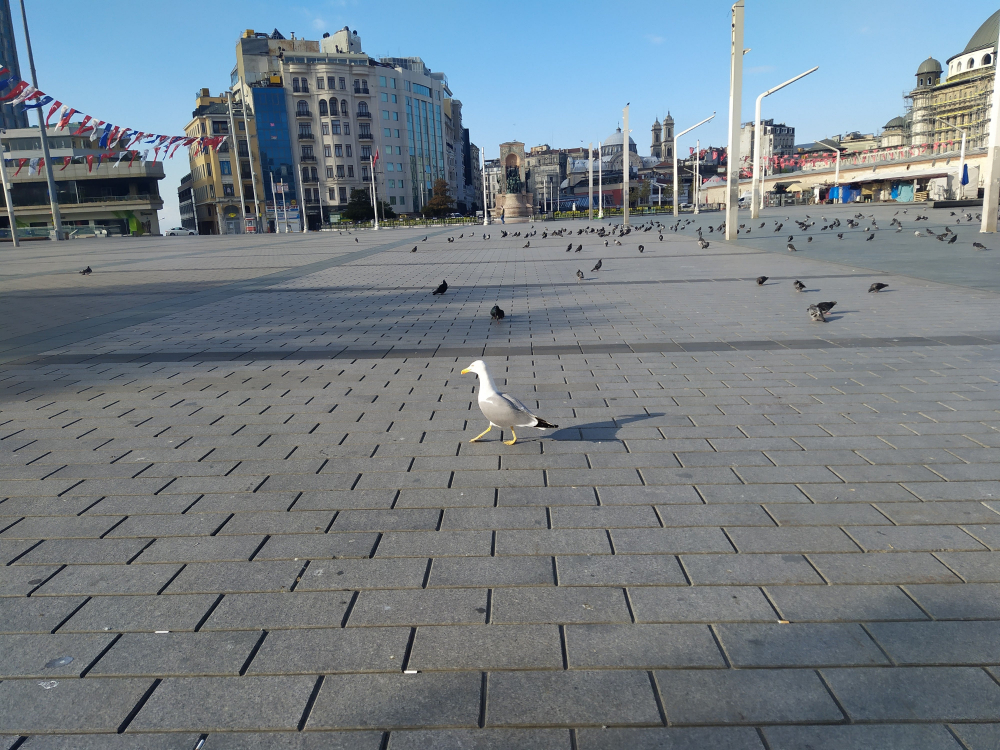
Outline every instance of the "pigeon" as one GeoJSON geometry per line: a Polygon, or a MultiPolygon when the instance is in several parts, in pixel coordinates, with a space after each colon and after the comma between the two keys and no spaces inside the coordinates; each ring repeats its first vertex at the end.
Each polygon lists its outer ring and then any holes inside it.
{"type": "Polygon", "coordinates": [[[820,302],[815,305],[824,315],[830,312],[830,310],[837,304],[836,300],[832,302],[820,302]]]}
{"type": "Polygon", "coordinates": [[[765,226],[765,222],[762,222],[759,227],[759,229],[763,229],[765,226]]]}
{"type": "Polygon", "coordinates": [[[700,249],[704,250],[709,248],[710,244],[708,241],[700,240],[699,241],[699,245],[700,249]]]}
{"type": "Polygon", "coordinates": [[[868,237],[866,238],[866,242],[868,241],[872,241],[874,238],[874,233],[870,233],[868,237]]]}
{"type": "Polygon", "coordinates": [[[925,236],[919,231],[915,231],[914,234],[916,237],[920,237],[925,236]]]}
{"type": "Polygon", "coordinates": [[[527,241],[523,247],[524,248],[529,248],[530,246],[530,241],[531,240],[527,241]]]}
{"type": "Polygon", "coordinates": [[[505,312],[498,305],[494,305],[490,312],[492,322],[493,321],[502,321],[505,316],[505,312]]]}
{"type": "Polygon", "coordinates": [[[422,242],[427,241],[428,237],[426,236],[421,240],[422,242]]]}
{"type": "Polygon", "coordinates": [[[592,272],[595,272],[600,270],[602,266],[602,261],[600,258],[597,263],[595,265],[592,270],[592,272]]]}
{"type": "Polygon", "coordinates": [[[951,238],[947,241],[947,244],[954,244],[957,240],[957,235],[953,234],[951,238]]]}
{"type": "Polygon", "coordinates": [[[843,233],[838,233],[837,236],[839,240],[842,240],[843,238],[843,233]]]}
{"type": "Polygon", "coordinates": [[[585,276],[582,270],[578,269],[576,273],[577,279],[578,277],[578,282],[584,280],[585,276]]]}
{"type": "Polygon", "coordinates": [[[810,305],[807,309],[807,312],[813,322],[826,322],[826,319],[822,310],[818,306],[814,305],[810,305]]]}
{"type": "Polygon", "coordinates": [[[797,292],[802,292],[806,287],[801,281],[797,280],[793,283],[793,286],[797,292]]]}
{"type": "Polygon", "coordinates": [[[417,251],[417,246],[414,246],[410,252],[412,253],[416,253],[417,251]]]}
{"type": "Polygon", "coordinates": [[[464,238],[464,233],[460,235],[459,239],[464,238]]]}
{"type": "Polygon", "coordinates": [[[355,242],[358,243],[359,241],[357,237],[355,237],[355,242]]]}
{"type": "Polygon", "coordinates": [[[88,265],[85,269],[79,272],[82,275],[89,275],[93,272],[92,271],[91,267],[88,265]]]}
{"type": "MultiPolygon", "coordinates": [[[[638,248],[639,252],[642,253],[644,252],[644,247],[643,245],[639,245],[638,248]]],[[[707,243],[704,244],[707,246],[707,243]]]]}
{"type": "Polygon", "coordinates": [[[768,279],[768,277],[764,276],[759,276],[756,280],[757,285],[760,286],[764,285],[764,284],[768,279]]]}
{"type": "Polygon", "coordinates": [[[792,242],[794,238],[793,235],[789,235],[787,239],[787,242],[792,242]]]}
{"type": "Polygon", "coordinates": [[[567,247],[566,252],[570,252],[571,251],[573,247],[572,243],[569,243],[567,247]]]}
{"type": "Polygon", "coordinates": [[[980,250],[986,250],[987,248],[981,243],[977,242],[973,242],[972,245],[975,249],[980,250]]]}
{"type": "Polygon", "coordinates": [[[901,233],[903,230],[902,226],[900,224],[895,233],[901,233]]]}
{"type": "MultiPolygon", "coordinates": [[[[663,236],[661,233],[659,236],[659,241],[661,241],[663,240],[663,236]]],[[[710,226],[710,232],[712,228],[710,226]]]]}
{"type": "Polygon", "coordinates": [[[868,288],[868,293],[877,293],[889,286],[888,284],[875,282],[868,288]]]}
{"type": "Polygon", "coordinates": [[[461,374],[474,373],[479,379],[478,405],[483,414],[489,421],[489,425],[485,431],[470,440],[470,442],[476,442],[491,430],[493,426],[511,431],[512,439],[508,441],[502,441],[507,445],[513,445],[517,439],[514,428],[533,427],[541,430],[558,428],[558,425],[552,424],[534,414],[520,401],[515,397],[498,391],[483,360],[477,360],[461,371],[461,374]]]}
{"type": "Polygon", "coordinates": [[[614,244],[617,246],[622,246],[622,243],[616,239],[614,244]]]}
{"type": "Polygon", "coordinates": [[[577,247],[575,252],[581,252],[583,248],[582,249],[582,244],[579,244],[577,247]]]}
{"type": "Polygon", "coordinates": [[[791,243],[787,243],[787,250],[791,252],[795,252],[796,250],[795,246],[791,243]]]}
{"type": "Polygon", "coordinates": [[[432,293],[432,295],[443,295],[447,291],[448,287],[446,280],[442,282],[432,293]]]}
{"type": "Polygon", "coordinates": [[[813,240],[812,236],[808,236],[807,239],[807,243],[811,243],[813,240]]]}
{"type": "Polygon", "coordinates": [[[609,246],[609,242],[606,238],[604,245],[605,243],[605,247],[607,247],[609,246]]]}

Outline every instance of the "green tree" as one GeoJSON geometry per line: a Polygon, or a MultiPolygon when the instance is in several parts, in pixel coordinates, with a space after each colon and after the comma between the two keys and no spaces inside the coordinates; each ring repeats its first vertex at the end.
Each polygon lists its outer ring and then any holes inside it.
{"type": "Polygon", "coordinates": [[[651,185],[649,180],[644,180],[641,184],[639,195],[639,203],[644,204],[649,202],[649,200],[651,189],[651,185]]]}
{"type": "Polygon", "coordinates": [[[454,201],[449,194],[447,182],[442,178],[438,178],[434,183],[432,197],[423,208],[423,213],[428,216],[444,216],[450,212],[454,204],[454,201]]]}
{"type": "MultiPolygon", "coordinates": [[[[374,212],[370,198],[369,190],[354,188],[351,192],[348,204],[341,212],[341,217],[350,221],[361,222],[374,220],[374,212]]],[[[386,202],[380,201],[380,217],[386,219],[395,218],[396,214],[386,202]]]]}

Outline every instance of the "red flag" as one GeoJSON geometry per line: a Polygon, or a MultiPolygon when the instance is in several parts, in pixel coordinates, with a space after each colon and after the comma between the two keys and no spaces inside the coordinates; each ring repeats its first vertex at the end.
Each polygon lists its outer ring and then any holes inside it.
{"type": "Polygon", "coordinates": [[[63,104],[59,101],[54,101],[49,110],[46,118],[45,123],[47,129],[50,125],[50,120],[53,115],[63,104]]]}
{"type": "Polygon", "coordinates": [[[90,115],[85,115],[79,126],[77,130],[70,134],[75,135],[83,134],[87,130],[93,129],[86,124],[92,119],[90,115]]]}
{"type": "Polygon", "coordinates": [[[86,155],[85,159],[88,166],[88,172],[91,172],[93,168],[93,155],[86,155]]]}
{"type": "Polygon", "coordinates": [[[377,163],[379,159],[379,150],[377,147],[375,154],[373,158],[373,163],[377,163]]]}
{"type": "Polygon", "coordinates": [[[154,148],[154,157],[153,162],[156,162],[159,154],[160,148],[159,146],[158,146],[154,148]]]}
{"type": "Polygon", "coordinates": [[[75,109],[69,108],[71,109],[65,109],[60,118],[57,124],[57,130],[61,130],[65,128],[68,124],[70,119],[74,113],[76,113],[75,109]]]}
{"type": "Polygon", "coordinates": [[[132,164],[137,157],[138,155],[138,151],[133,151],[132,154],[130,161],[129,160],[128,168],[131,168],[132,164]]]}
{"type": "Polygon", "coordinates": [[[24,81],[19,81],[6,95],[0,96],[0,102],[5,101],[9,101],[19,96],[29,85],[24,81]]]}
{"type": "Polygon", "coordinates": [[[60,171],[64,171],[72,162],[73,157],[71,156],[67,156],[65,157],[64,158],[64,165],[60,170],[60,171]]]}
{"type": "Polygon", "coordinates": [[[13,174],[15,178],[29,161],[30,160],[26,158],[22,158],[18,160],[19,164],[17,171],[13,174]]]}

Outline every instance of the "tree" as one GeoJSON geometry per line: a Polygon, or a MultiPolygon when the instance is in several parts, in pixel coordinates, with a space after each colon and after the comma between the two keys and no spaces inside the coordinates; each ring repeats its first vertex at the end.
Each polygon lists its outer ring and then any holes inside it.
{"type": "Polygon", "coordinates": [[[451,211],[454,201],[449,194],[447,182],[442,178],[438,178],[434,183],[432,197],[423,208],[423,213],[428,216],[444,216],[451,211]]]}
{"type": "MultiPolygon", "coordinates": [[[[341,217],[351,221],[374,221],[374,214],[368,190],[355,188],[351,192],[348,204],[341,212],[341,217]]],[[[380,217],[388,219],[397,217],[395,213],[387,203],[380,201],[380,217]]]]}
{"type": "Polygon", "coordinates": [[[644,180],[641,185],[639,195],[639,204],[648,204],[651,190],[651,185],[649,180],[644,180]]]}

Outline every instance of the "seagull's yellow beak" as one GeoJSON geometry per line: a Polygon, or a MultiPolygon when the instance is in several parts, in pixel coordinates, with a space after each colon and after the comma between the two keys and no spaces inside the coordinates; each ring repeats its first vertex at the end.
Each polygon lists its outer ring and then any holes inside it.
{"type": "Polygon", "coordinates": [[[470,372],[471,372],[471,370],[467,368],[462,370],[461,370],[460,374],[466,374],[470,372]]]}

